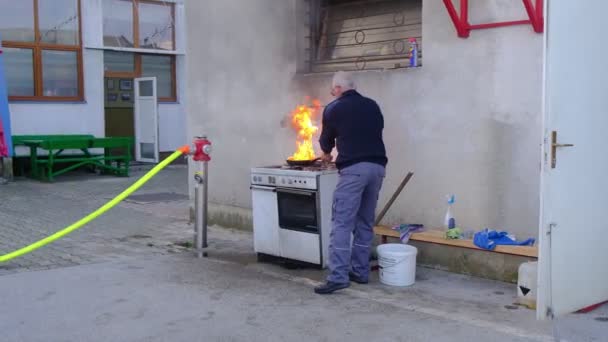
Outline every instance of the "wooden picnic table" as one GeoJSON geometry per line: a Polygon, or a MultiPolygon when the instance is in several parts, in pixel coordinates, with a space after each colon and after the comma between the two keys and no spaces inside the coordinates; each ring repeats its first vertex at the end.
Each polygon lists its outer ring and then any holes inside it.
{"type": "Polygon", "coordinates": [[[128,176],[131,159],[131,150],[133,139],[128,137],[97,138],[90,136],[42,136],[37,139],[33,136],[28,136],[28,139],[19,139],[20,145],[29,147],[31,168],[31,177],[53,181],[55,177],[80,167],[88,165],[105,172],[121,176],[128,176]],[[91,153],[90,149],[103,149],[103,154],[91,153]],[[125,151],[120,154],[114,155],[111,151],[119,148],[125,151]],[[57,170],[56,167],[61,164],[71,164],[57,170]],[[46,150],[46,154],[39,154],[40,150],[46,150]],[[67,153],[67,151],[80,151],[76,153],[67,153]]]}

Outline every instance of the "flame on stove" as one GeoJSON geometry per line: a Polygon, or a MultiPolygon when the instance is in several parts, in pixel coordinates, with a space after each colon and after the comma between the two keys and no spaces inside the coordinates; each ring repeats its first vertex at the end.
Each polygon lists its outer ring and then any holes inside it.
{"type": "Polygon", "coordinates": [[[295,110],[293,110],[291,114],[293,127],[297,133],[297,138],[296,143],[297,147],[296,151],[292,156],[287,159],[292,160],[311,160],[316,158],[313,143],[313,136],[318,131],[318,127],[314,125],[314,119],[319,111],[321,104],[318,100],[312,100],[312,106],[304,105],[298,105],[295,110]]]}

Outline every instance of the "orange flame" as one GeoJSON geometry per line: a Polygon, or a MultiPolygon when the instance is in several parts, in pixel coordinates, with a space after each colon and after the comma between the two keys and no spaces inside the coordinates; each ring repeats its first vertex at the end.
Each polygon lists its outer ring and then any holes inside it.
{"type": "Polygon", "coordinates": [[[316,158],[313,143],[313,136],[318,131],[318,127],[314,125],[313,121],[321,106],[320,100],[313,100],[313,106],[302,105],[298,105],[296,109],[291,113],[292,117],[292,124],[297,133],[297,138],[296,142],[297,146],[297,150],[292,156],[287,159],[292,160],[311,160],[316,158]]]}

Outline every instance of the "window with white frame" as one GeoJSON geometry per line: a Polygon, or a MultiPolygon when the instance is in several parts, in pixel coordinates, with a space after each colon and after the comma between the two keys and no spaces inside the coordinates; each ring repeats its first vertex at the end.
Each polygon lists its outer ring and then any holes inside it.
{"type": "Polygon", "coordinates": [[[422,0],[310,0],[310,42],[308,50],[308,72],[331,72],[339,70],[380,70],[404,68],[421,65],[422,21],[422,0]]]}

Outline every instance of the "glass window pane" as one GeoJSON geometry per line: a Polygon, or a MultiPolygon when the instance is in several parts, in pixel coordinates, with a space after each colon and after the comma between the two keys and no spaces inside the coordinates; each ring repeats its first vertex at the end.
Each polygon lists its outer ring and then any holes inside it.
{"type": "Polygon", "coordinates": [[[103,0],[103,25],[104,45],[114,47],[134,47],[133,30],[133,3],[129,0],[103,0]]]}
{"type": "Polygon", "coordinates": [[[33,1],[0,0],[0,38],[4,41],[19,41],[32,42],[35,40],[34,29],[34,16],[33,1]]]}
{"type": "Polygon", "coordinates": [[[154,96],[153,85],[153,81],[140,81],[139,84],[139,96],[154,96]]]}
{"type": "Polygon", "coordinates": [[[140,145],[141,156],[142,158],[155,159],[156,155],[155,152],[156,148],[154,143],[143,143],[143,141],[140,145]]]}
{"type": "Polygon", "coordinates": [[[134,72],[135,68],[135,57],[134,53],[126,52],[104,51],[104,67],[105,71],[110,72],[134,72]]]}
{"type": "Polygon", "coordinates": [[[143,2],[139,2],[139,44],[141,48],[168,50],[174,50],[173,37],[173,5],[166,3],[158,3],[158,4],[143,2]]]}
{"type": "Polygon", "coordinates": [[[142,77],[157,77],[157,96],[160,98],[171,98],[174,96],[173,92],[172,61],[174,57],[170,56],[148,55],[142,55],[142,77]]]}
{"type": "Polygon", "coordinates": [[[13,48],[4,48],[4,62],[6,78],[9,96],[34,96],[33,59],[33,50],[29,49],[13,48]]]}
{"type": "Polygon", "coordinates": [[[38,0],[39,26],[41,42],[65,45],[79,45],[79,23],[78,0],[38,0]]]}
{"type": "Polygon", "coordinates": [[[43,96],[78,97],[78,74],[77,53],[72,51],[62,51],[42,50],[42,69],[43,91],[43,96]]]}

